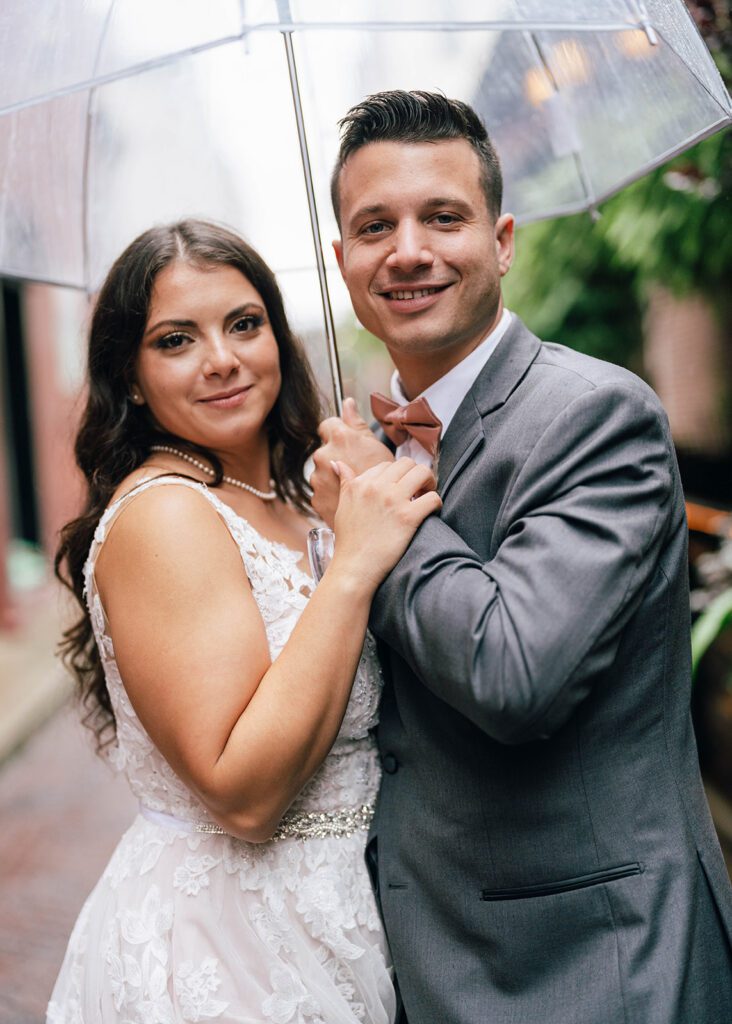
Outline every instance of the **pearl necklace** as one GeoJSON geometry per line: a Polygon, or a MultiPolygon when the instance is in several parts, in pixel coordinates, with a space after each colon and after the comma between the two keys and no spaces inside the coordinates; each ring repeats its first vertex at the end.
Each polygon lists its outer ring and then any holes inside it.
{"type": "MultiPolygon", "coordinates": [[[[186,453],[168,445],[152,445],[150,450],[174,455],[184,460],[209,476],[213,477],[216,475],[213,469],[186,453]]],[[[277,492],[273,489],[266,492],[259,490],[240,480],[224,475],[223,481],[248,492],[265,502],[274,501],[277,497],[277,492]]],[[[274,489],[274,480],[270,479],[270,486],[274,489]]]]}

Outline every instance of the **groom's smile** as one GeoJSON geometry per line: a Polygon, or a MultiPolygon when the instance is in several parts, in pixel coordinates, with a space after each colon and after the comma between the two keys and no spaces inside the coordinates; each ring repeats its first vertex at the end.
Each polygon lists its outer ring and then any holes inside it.
{"type": "Polygon", "coordinates": [[[385,342],[397,366],[428,355],[437,377],[466,356],[489,333],[501,311],[500,280],[510,266],[513,253],[513,217],[505,215],[496,221],[489,210],[480,175],[480,160],[471,145],[460,138],[431,143],[373,142],[362,147],[345,161],[339,180],[342,238],[333,245],[359,321],[385,342]]]}
{"type": "Polygon", "coordinates": [[[438,285],[423,283],[413,283],[393,284],[381,290],[376,290],[376,294],[380,296],[388,303],[391,311],[397,314],[413,314],[433,307],[439,300],[439,296],[452,286],[452,283],[438,285]]]}

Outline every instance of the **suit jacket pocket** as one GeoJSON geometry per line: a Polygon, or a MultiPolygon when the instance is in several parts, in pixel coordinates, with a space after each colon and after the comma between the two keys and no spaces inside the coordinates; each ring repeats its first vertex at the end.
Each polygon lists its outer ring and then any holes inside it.
{"type": "Polygon", "coordinates": [[[513,888],[485,889],[481,891],[481,901],[498,901],[534,898],[572,891],[613,881],[642,873],[643,865],[637,862],[633,862],[569,878],[548,882],[513,888]]]}

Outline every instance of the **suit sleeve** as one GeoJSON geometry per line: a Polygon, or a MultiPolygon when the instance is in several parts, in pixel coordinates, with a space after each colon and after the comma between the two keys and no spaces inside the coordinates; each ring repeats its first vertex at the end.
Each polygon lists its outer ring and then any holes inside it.
{"type": "Polygon", "coordinates": [[[503,505],[508,522],[498,524],[506,534],[494,557],[486,563],[443,521],[434,515],[423,523],[406,553],[377,592],[372,609],[371,629],[401,655],[428,688],[500,743],[519,743],[547,737],[560,727],[590,690],[593,679],[613,662],[621,630],[636,608],[655,569],[672,517],[672,456],[661,409],[652,396],[634,387],[615,385],[595,388],[574,399],[549,425],[522,466],[503,505]]]}

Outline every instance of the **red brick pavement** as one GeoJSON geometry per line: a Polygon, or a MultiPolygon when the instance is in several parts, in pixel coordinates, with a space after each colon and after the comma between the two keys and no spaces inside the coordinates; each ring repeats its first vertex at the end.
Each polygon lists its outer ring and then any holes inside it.
{"type": "Polygon", "coordinates": [[[0,1024],[41,1024],[45,1019],[45,1008],[64,953],[70,931],[86,896],[99,876],[118,839],[134,815],[135,803],[124,781],[115,777],[94,753],[89,732],[81,727],[74,706],[62,709],[15,756],[0,768],[0,999],[0,1024]]]}

